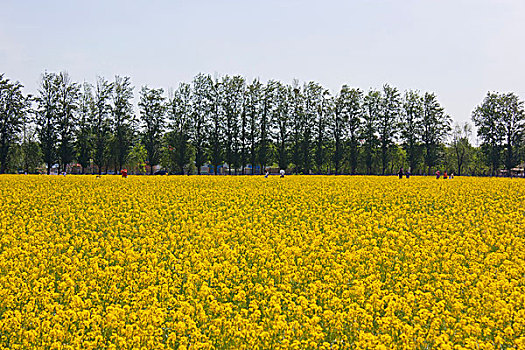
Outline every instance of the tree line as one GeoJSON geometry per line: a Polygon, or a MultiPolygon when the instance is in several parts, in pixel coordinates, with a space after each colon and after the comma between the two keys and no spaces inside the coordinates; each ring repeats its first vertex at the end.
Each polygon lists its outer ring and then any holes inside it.
{"type": "Polygon", "coordinates": [[[471,145],[471,127],[469,123],[455,124],[445,112],[434,93],[411,90],[403,92],[386,83],[381,90],[371,89],[367,91],[345,85],[334,95],[317,82],[283,84],[275,79],[264,83],[257,79],[249,82],[242,76],[213,77],[206,74],[197,74],[190,83],[183,82],[175,89],[165,92],[162,88],[142,87],[138,94],[137,109],[134,105],[134,88],[129,77],[115,76],[113,82],[99,76],[94,84],[74,82],[66,72],[44,72],[36,96],[24,95],[22,83],[12,81],[0,73],[0,173],[23,171],[31,173],[45,167],[48,175],[54,165],[64,172],[72,163],[78,164],[81,172],[120,172],[124,167],[136,172],[154,172],[154,166],[160,165],[171,173],[201,173],[202,166],[209,165],[211,173],[217,174],[222,166],[230,174],[257,174],[269,167],[281,168],[297,174],[393,174],[400,168],[409,169],[414,174],[429,174],[440,168],[459,174],[496,174],[501,170],[510,170],[524,160],[524,137],[525,121],[523,103],[514,93],[490,92],[471,114],[481,143],[478,148],[471,145]]]}

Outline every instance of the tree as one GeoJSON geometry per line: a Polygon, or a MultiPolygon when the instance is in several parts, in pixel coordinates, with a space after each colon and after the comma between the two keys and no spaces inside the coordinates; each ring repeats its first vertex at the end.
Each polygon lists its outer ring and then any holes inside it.
{"type": "Polygon", "coordinates": [[[344,111],[347,115],[347,124],[346,133],[349,137],[349,158],[351,174],[355,174],[357,166],[359,147],[358,143],[359,129],[361,124],[362,112],[362,91],[354,88],[349,90],[345,100],[345,106],[344,111]]]}
{"type": "Polygon", "coordinates": [[[339,175],[344,153],[344,146],[345,132],[346,126],[348,122],[347,116],[345,112],[345,103],[347,92],[349,89],[347,85],[343,85],[343,86],[338,96],[336,96],[335,101],[332,125],[331,132],[332,130],[332,136],[334,140],[334,150],[333,159],[335,170],[335,175],[339,175]]]}
{"type": "Polygon", "coordinates": [[[501,115],[503,111],[500,101],[500,96],[496,93],[488,92],[481,105],[476,107],[472,113],[472,119],[478,130],[477,133],[482,142],[481,147],[483,151],[487,156],[488,164],[491,169],[491,175],[494,176],[496,171],[499,167],[501,159],[501,145],[503,141],[504,133],[502,129],[503,127],[501,122],[502,118],[501,115]]]}
{"type": "Polygon", "coordinates": [[[399,145],[397,144],[393,144],[390,151],[391,158],[390,167],[390,174],[394,174],[396,170],[406,166],[406,153],[404,149],[399,145]]]}
{"type": "Polygon", "coordinates": [[[304,96],[299,86],[298,80],[294,79],[292,83],[292,93],[290,105],[291,110],[292,128],[291,134],[292,162],[294,165],[294,173],[297,174],[303,172],[304,170],[303,158],[301,152],[303,141],[303,132],[302,128],[304,116],[304,96]]]}
{"type": "MultiPolygon", "coordinates": [[[[37,140],[37,136],[36,127],[29,116],[29,113],[26,113],[23,118],[22,134],[22,138],[20,147],[21,153],[21,166],[26,173],[36,173],[41,165],[42,163],[42,156],[39,144],[37,140]]],[[[25,99],[27,99],[29,110],[29,105],[31,97],[29,96],[25,99]]]]}
{"type": "Polygon", "coordinates": [[[252,167],[251,172],[252,176],[254,173],[257,160],[257,147],[259,140],[260,133],[259,132],[259,116],[261,112],[263,99],[262,94],[262,85],[258,79],[255,79],[247,88],[244,108],[247,121],[247,141],[249,153],[248,158],[252,167]]]}
{"type": "Polygon", "coordinates": [[[92,113],[94,110],[94,106],[93,87],[88,83],[84,83],[81,88],[78,107],[78,120],[76,132],[75,148],[76,158],[81,167],[81,173],[84,174],[85,170],[90,164],[93,154],[93,143],[94,141],[92,113]]]}
{"type": "Polygon", "coordinates": [[[275,90],[274,91],[274,103],[273,120],[272,124],[276,126],[275,136],[276,134],[277,154],[277,161],[280,169],[287,169],[289,161],[288,158],[288,150],[290,134],[290,110],[291,112],[290,103],[291,91],[290,87],[284,85],[278,82],[275,90]]]}
{"type": "Polygon", "coordinates": [[[455,166],[457,171],[457,175],[461,175],[463,167],[470,157],[472,147],[469,140],[472,133],[471,129],[471,125],[467,121],[462,125],[456,123],[453,130],[452,135],[451,147],[454,155],[455,162],[455,166]]]}
{"type": "Polygon", "coordinates": [[[315,119],[315,128],[314,126],[316,142],[315,149],[315,160],[317,173],[322,173],[322,166],[326,161],[327,143],[327,131],[329,127],[329,123],[333,109],[332,106],[333,100],[330,96],[329,91],[321,88],[322,93],[321,91],[319,110],[315,119]]]}
{"type": "Polygon", "coordinates": [[[58,131],[58,121],[59,77],[54,73],[46,73],[42,75],[39,92],[39,96],[36,100],[38,105],[35,117],[36,126],[44,163],[47,165],[47,174],[49,175],[52,167],[58,159],[57,155],[58,131]]]}
{"type": "Polygon", "coordinates": [[[439,151],[450,130],[450,117],[444,113],[444,109],[440,105],[434,93],[425,93],[423,100],[422,137],[423,146],[425,151],[425,164],[428,168],[428,172],[430,175],[431,168],[437,165],[440,156],[439,151]]]}
{"type": "Polygon", "coordinates": [[[508,93],[500,96],[501,114],[501,129],[503,133],[503,149],[505,153],[505,167],[507,170],[508,174],[510,174],[511,169],[519,163],[519,148],[525,134],[525,117],[523,101],[519,100],[518,96],[513,93],[508,93]]]}
{"type": "Polygon", "coordinates": [[[210,161],[213,167],[214,174],[217,175],[219,166],[223,161],[223,149],[224,123],[223,125],[224,118],[223,111],[221,108],[221,102],[222,96],[220,92],[221,88],[221,84],[217,77],[215,80],[211,80],[209,94],[211,102],[211,110],[208,115],[210,119],[209,132],[210,146],[209,144],[210,161]]]}
{"type": "Polygon", "coordinates": [[[224,152],[225,160],[228,164],[229,168],[229,174],[231,174],[232,165],[236,172],[240,165],[240,151],[241,137],[240,133],[241,123],[241,116],[243,112],[245,85],[245,81],[243,77],[239,76],[230,77],[227,75],[222,79],[221,90],[222,99],[221,100],[222,105],[221,107],[224,114],[224,127],[223,127],[225,139],[224,148],[224,152]]]}
{"type": "Polygon", "coordinates": [[[239,160],[241,168],[241,174],[245,175],[245,168],[248,162],[249,154],[249,137],[248,139],[249,131],[249,122],[246,111],[246,100],[247,90],[245,89],[243,96],[243,103],[242,110],[240,118],[240,124],[239,147],[239,160]]]}
{"type": "Polygon", "coordinates": [[[382,106],[381,111],[378,115],[378,128],[381,152],[382,175],[384,175],[390,159],[390,149],[394,143],[398,130],[401,101],[399,93],[397,89],[386,84],[384,84],[383,91],[382,106]]]}
{"type": "Polygon", "coordinates": [[[491,170],[490,161],[488,163],[486,150],[483,149],[483,147],[473,147],[472,152],[472,157],[470,162],[470,166],[467,168],[469,173],[476,176],[481,175],[487,175],[491,174],[491,170]]]}
{"type": "Polygon", "coordinates": [[[208,126],[208,118],[212,108],[212,102],[210,94],[213,83],[209,75],[198,74],[193,80],[193,89],[192,100],[193,110],[191,116],[191,142],[195,150],[195,163],[199,176],[201,172],[201,168],[206,160],[206,154],[208,126]]]}
{"type": "Polygon", "coordinates": [[[314,130],[317,131],[316,134],[317,145],[319,145],[319,139],[321,139],[324,133],[324,129],[315,128],[322,108],[322,96],[323,90],[321,86],[314,82],[310,82],[304,86],[303,90],[305,102],[304,107],[304,113],[302,113],[300,122],[301,138],[301,145],[300,149],[302,170],[307,174],[310,172],[312,160],[311,161],[312,147],[312,140],[314,136],[314,130]]]}
{"type": "Polygon", "coordinates": [[[272,98],[275,91],[278,87],[278,81],[270,80],[263,89],[262,109],[259,118],[259,130],[258,155],[259,163],[261,167],[261,171],[270,163],[271,155],[272,125],[272,116],[274,113],[275,104],[273,98],[272,98]]]}
{"type": "Polygon", "coordinates": [[[147,157],[147,153],[145,148],[143,144],[139,142],[135,143],[130,152],[127,159],[127,163],[128,169],[130,169],[136,174],[146,174],[145,164],[147,157]]]}
{"type": "Polygon", "coordinates": [[[93,117],[92,113],[94,109],[93,102],[93,87],[91,84],[84,82],[79,93],[78,107],[77,112],[78,119],[75,138],[75,153],[77,161],[80,165],[82,174],[84,174],[86,168],[88,167],[93,156],[93,117]]]}
{"type": "Polygon", "coordinates": [[[112,101],[113,99],[111,126],[111,130],[113,134],[112,151],[119,172],[121,171],[123,166],[126,162],[127,158],[132,146],[132,140],[134,132],[134,120],[133,105],[131,101],[133,98],[133,91],[134,87],[131,84],[129,77],[125,77],[115,76],[115,81],[113,85],[112,101]]]}
{"type": "Polygon", "coordinates": [[[27,133],[28,137],[24,139],[21,145],[22,155],[22,164],[23,168],[26,173],[36,173],[38,169],[42,163],[42,157],[41,150],[39,144],[35,140],[36,135],[36,131],[33,129],[27,133]]]}
{"type": "Polygon", "coordinates": [[[57,100],[57,114],[58,140],[58,158],[62,171],[66,171],[66,167],[74,158],[74,138],[76,126],[76,111],[78,107],[79,89],[78,84],[72,82],[69,76],[66,72],[61,72],[56,76],[58,93],[57,100]]]}
{"type": "Polygon", "coordinates": [[[192,107],[191,86],[185,83],[181,83],[176,91],[169,98],[166,106],[170,132],[166,135],[168,148],[168,156],[169,162],[176,173],[184,174],[184,168],[189,164],[191,155],[190,142],[192,107]]]}
{"type": "Polygon", "coordinates": [[[417,91],[410,90],[406,92],[404,97],[402,119],[400,125],[400,132],[401,140],[407,156],[408,165],[412,172],[417,168],[418,160],[418,152],[420,145],[422,124],[423,106],[423,100],[417,91]]]}
{"type": "Polygon", "coordinates": [[[30,98],[24,96],[22,92],[23,86],[18,82],[11,83],[8,78],[4,78],[4,74],[0,74],[0,174],[6,173],[7,165],[9,161],[10,149],[16,140],[18,135],[22,130],[24,126],[25,118],[29,108],[30,98]]]}
{"type": "Polygon", "coordinates": [[[365,160],[365,164],[367,175],[372,173],[373,160],[378,142],[377,133],[379,116],[381,112],[381,96],[380,91],[370,90],[364,98],[363,109],[364,109],[363,118],[363,122],[361,128],[361,136],[363,140],[363,147],[365,160]]]}
{"type": "Polygon", "coordinates": [[[150,167],[150,174],[153,174],[153,167],[158,164],[161,158],[161,136],[165,127],[165,108],[164,101],[165,99],[162,95],[164,92],[162,88],[156,89],[151,89],[147,86],[143,86],[140,93],[140,99],[139,106],[141,114],[141,118],[144,129],[143,141],[147,154],[150,167]]]}
{"type": "Polygon", "coordinates": [[[108,151],[110,131],[110,117],[112,110],[111,103],[110,105],[113,88],[113,84],[101,77],[98,77],[96,88],[94,94],[94,100],[92,106],[92,127],[94,138],[94,149],[93,156],[94,162],[97,166],[99,176],[102,172],[102,167],[107,165],[108,151]]]}
{"type": "Polygon", "coordinates": [[[22,168],[25,173],[36,173],[42,164],[42,156],[37,136],[37,130],[31,108],[31,104],[33,99],[31,95],[26,97],[27,108],[26,112],[22,117],[22,126],[20,150],[21,158],[20,166],[16,168],[22,168]]]}
{"type": "Polygon", "coordinates": [[[344,141],[348,137],[350,172],[354,175],[357,167],[358,145],[358,133],[361,122],[362,106],[362,94],[361,90],[348,87],[347,85],[343,85],[339,94],[335,100],[334,118],[333,127],[333,138],[335,142],[334,157],[335,173],[338,174],[340,170],[342,160],[344,159],[344,141]]]}

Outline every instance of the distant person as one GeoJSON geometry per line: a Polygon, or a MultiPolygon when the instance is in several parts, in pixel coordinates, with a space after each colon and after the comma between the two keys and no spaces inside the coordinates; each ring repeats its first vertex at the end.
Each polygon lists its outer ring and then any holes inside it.
{"type": "Polygon", "coordinates": [[[266,173],[264,177],[267,178],[268,178],[269,174],[269,171],[267,170],[266,169],[266,173]]]}
{"type": "Polygon", "coordinates": [[[451,179],[455,178],[454,177],[454,173],[451,173],[450,178],[451,179]]]}
{"type": "Polygon", "coordinates": [[[400,168],[398,173],[399,179],[402,179],[403,177],[403,168],[400,168]]]}
{"type": "Polygon", "coordinates": [[[127,169],[122,169],[121,171],[121,175],[123,178],[127,178],[127,169]]]}
{"type": "Polygon", "coordinates": [[[440,171],[438,169],[435,174],[436,174],[436,179],[439,179],[441,174],[440,175],[440,171]]]}
{"type": "Polygon", "coordinates": [[[405,174],[407,179],[410,177],[410,169],[411,171],[410,167],[409,167],[406,172],[405,174]]]}
{"type": "Polygon", "coordinates": [[[443,177],[445,180],[448,179],[447,171],[445,171],[443,175],[443,177]]]}
{"type": "Polygon", "coordinates": [[[280,172],[280,177],[283,178],[284,178],[285,174],[285,170],[283,169],[281,169],[280,172]]]}

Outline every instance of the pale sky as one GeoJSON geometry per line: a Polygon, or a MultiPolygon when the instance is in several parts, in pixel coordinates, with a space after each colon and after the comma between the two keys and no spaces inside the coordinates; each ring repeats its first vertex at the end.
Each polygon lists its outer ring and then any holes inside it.
{"type": "Polygon", "coordinates": [[[273,78],[289,84],[294,77],[303,82],[315,80],[336,94],[343,83],[366,90],[388,83],[402,90],[411,89],[435,92],[446,111],[456,122],[468,121],[474,107],[481,103],[487,91],[514,92],[525,99],[525,0],[333,0],[317,1],[267,0],[123,1],[100,0],[88,1],[0,0],[0,73],[25,85],[27,93],[36,93],[41,73],[45,71],[67,71],[75,81],[95,82],[97,74],[113,81],[114,74],[130,76],[135,86],[135,103],[141,85],[165,88],[175,87],[182,81],[189,82],[198,73],[241,75],[250,80],[257,77],[264,81],[273,78]]]}

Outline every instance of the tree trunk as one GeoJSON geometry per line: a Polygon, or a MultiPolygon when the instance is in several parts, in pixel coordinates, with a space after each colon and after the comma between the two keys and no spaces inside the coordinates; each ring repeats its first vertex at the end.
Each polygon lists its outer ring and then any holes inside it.
{"type": "Polygon", "coordinates": [[[335,171],[335,175],[338,175],[339,171],[339,166],[340,148],[340,142],[338,138],[336,140],[335,148],[334,161],[335,171]]]}
{"type": "Polygon", "coordinates": [[[506,166],[508,173],[507,171],[507,176],[510,176],[511,169],[512,167],[512,163],[513,153],[512,146],[510,138],[508,138],[507,141],[507,153],[506,166]]]}
{"type": "Polygon", "coordinates": [[[385,173],[387,165],[387,156],[388,148],[384,147],[382,149],[382,175],[385,175],[385,173]]]}

